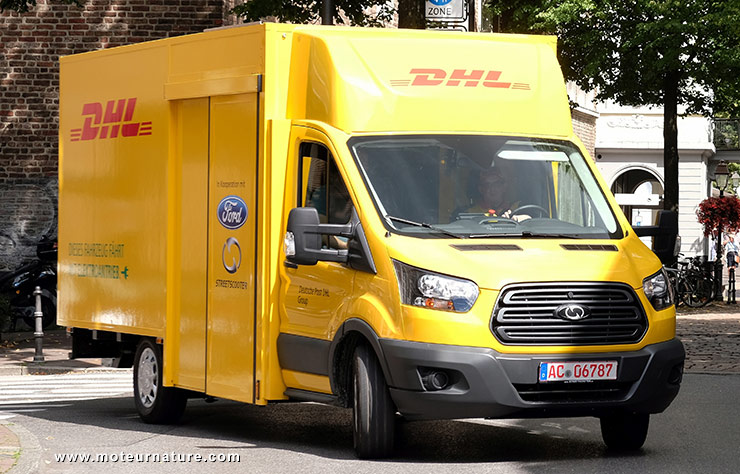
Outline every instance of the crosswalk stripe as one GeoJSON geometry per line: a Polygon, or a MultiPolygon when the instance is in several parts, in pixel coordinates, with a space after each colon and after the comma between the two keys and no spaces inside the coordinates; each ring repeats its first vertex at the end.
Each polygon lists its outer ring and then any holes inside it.
{"type": "Polygon", "coordinates": [[[126,373],[57,375],[37,376],[10,376],[0,377],[0,410],[6,412],[9,406],[16,407],[22,404],[36,404],[57,401],[69,401],[86,400],[99,398],[122,397],[131,396],[133,392],[133,380],[130,372],[126,373]]]}

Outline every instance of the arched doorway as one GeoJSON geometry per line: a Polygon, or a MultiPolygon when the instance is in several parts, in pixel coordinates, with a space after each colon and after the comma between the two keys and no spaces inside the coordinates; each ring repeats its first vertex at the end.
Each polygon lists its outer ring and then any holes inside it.
{"type": "Polygon", "coordinates": [[[633,227],[644,225],[654,225],[657,211],[663,208],[663,198],[664,188],[661,178],[651,170],[645,167],[635,166],[621,170],[617,173],[611,186],[611,190],[620,206],[633,227]]]}

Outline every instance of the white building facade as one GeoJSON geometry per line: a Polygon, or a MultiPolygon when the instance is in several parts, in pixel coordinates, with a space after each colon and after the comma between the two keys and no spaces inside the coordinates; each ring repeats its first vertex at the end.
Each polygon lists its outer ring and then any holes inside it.
{"type": "MultiPolygon", "coordinates": [[[[654,224],[656,211],[663,208],[662,196],[664,191],[663,141],[663,117],[662,108],[634,107],[623,106],[610,102],[593,102],[593,95],[579,90],[573,85],[568,86],[569,97],[580,106],[576,109],[596,115],[593,157],[599,169],[633,226],[654,224]]],[[[714,255],[708,239],[703,236],[703,230],[697,219],[696,212],[701,201],[711,195],[714,168],[721,158],[732,158],[719,156],[712,142],[712,119],[700,116],[685,116],[678,119],[679,177],[679,233],[681,237],[681,251],[685,256],[702,255],[714,255]]]]}

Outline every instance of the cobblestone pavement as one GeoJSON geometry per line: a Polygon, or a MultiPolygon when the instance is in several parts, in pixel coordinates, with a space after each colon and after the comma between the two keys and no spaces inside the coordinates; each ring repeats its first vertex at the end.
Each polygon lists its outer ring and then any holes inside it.
{"type": "Polygon", "coordinates": [[[679,308],[677,320],[677,334],[684,344],[687,355],[685,371],[691,373],[724,374],[740,374],[740,307],[736,305],[727,305],[723,303],[714,303],[707,307],[697,309],[679,308]]]}

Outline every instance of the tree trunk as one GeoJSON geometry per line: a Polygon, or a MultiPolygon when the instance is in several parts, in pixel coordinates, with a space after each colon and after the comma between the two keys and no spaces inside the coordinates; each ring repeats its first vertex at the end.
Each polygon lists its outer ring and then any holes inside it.
{"type": "Polygon", "coordinates": [[[425,1],[423,0],[399,0],[398,2],[399,28],[424,29],[426,28],[425,12],[424,13],[425,1]]]}
{"type": "Polygon", "coordinates": [[[679,203],[679,165],[678,142],[677,120],[678,116],[677,112],[678,100],[678,73],[668,73],[665,79],[664,90],[664,125],[663,129],[664,143],[664,209],[667,210],[677,211],[679,203]]]}

